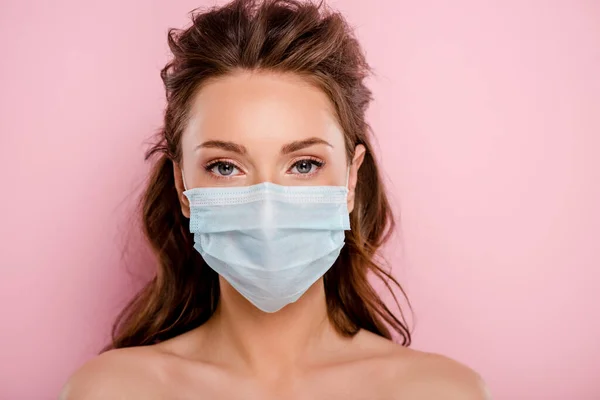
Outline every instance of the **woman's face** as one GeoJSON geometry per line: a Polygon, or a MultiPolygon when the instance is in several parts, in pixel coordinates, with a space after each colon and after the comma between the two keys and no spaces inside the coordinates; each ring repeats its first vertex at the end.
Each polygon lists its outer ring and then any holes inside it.
{"type": "MultiPolygon", "coordinates": [[[[349,164],[347,159],[343,132],[336,120],[333,107],[327,96],[319,89],[297,75],[261,72],[239,72],[204,84],[192,103],[188,123],[182,135],[182,164],[175,167],[175,180],[184,215],[189,216],[188,202],[183,193],[182,168],[187,188],[223,186],[247,186],[267,181],[282,185],[330,185],[345,186],[349,164]]],[[[364,156],[364,146],[358,145],[350,165],[348,207],[352,211],[357,171],[364,156]]]]}

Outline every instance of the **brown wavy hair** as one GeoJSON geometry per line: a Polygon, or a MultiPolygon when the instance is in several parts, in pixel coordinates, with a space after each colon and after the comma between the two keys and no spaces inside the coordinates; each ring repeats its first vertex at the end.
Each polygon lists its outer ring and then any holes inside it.
{"type": "Polygon", "coordinates": [[[377,251],[393,232],[394,220],[369,138],[371,129],[365,120],[365,112],[372,98],[371,92],[364,84],[365,78],[372,72],[355,37],[345,19],[322,4],[292,0],[235,0],[223,6],[191,11],[192,25],[185,30],[169,29],[168,41],[173,57],[161,71],[167,102],[163,127],[159,130],[157,139],[146,155],[146,160],[153,159],[154,163],[140,206],[144,233],[158,261],[157,273],[122,311],[113,327],[112,341],[104,350],[157,343],[179,335],[205,323],[215,311],[220,296],[218,276],[193,248],[193,236],[188,229],[189,220],[182,214],[175,185],[173,165],[181,160],[180,141],[193,97],[207,80],[222,77],[235,70],[255,70],[294,73],[302,76],[322,89],[331,100],[344,133],[348,160],[352,157],[356,145],[361,144],[366,147],[366,154],[358,175],[354,208],[350,216],[353,229],[346,232],[346,243],[338,259],[323,278],[329,319],[338,332],[345,336],[351,336],[364,329],[407,346],[411,343],[411,335],[393,287],[407,299],[400,285],[383,266],[377,251]],[[392,294],[399,313],[391,311],[369,282],[370,273],[380,278],[392,294]]]}

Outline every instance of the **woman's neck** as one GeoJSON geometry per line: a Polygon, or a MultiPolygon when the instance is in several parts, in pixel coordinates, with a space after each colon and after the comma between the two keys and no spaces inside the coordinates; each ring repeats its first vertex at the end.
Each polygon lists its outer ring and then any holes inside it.
{"type": "Polygon", "coordinates": [[[341,338],[328,320],[326,301],[322,279],[318,281],[296,302],[288,305],[276,313],[265,313],[253,306],[227,283],[221,279],[221,295],[217,311],[203,327],[204,349],[210,348],[213,359],[220,363],[230,364],[267,379],[275,379],[283,373],[287,373],[303,364],[317,362],[318,358],[335,349],[336,342],[341,342],[341,338]]]}

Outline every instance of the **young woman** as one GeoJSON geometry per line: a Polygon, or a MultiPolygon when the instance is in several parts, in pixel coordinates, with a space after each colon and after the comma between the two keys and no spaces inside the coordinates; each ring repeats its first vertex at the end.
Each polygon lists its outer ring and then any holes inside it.
{"type": "Polygon", "coordinates": [[[486,393],[477,373],[447,358],[408,349],[410,334],[400,312],[397,317],[382,301],[367,279],[372,274],[399,287],[377,262],[377,252],[393,228],[392,216],[370,142],[365,112],[372,95],[363,82],[370,71],[359,45],[342,16],[317,5],[290,0],[236,0],[224,6],[193,15],[193,24],[186,30],[171,30],[168,39],[174,57],[161,72],[168,98],[163,129],[147,157],[156,160],[141,205],[145,234],[159,261],[156,276],[131,302],[115,325],[112,345],[73,375],[61,393],[64,400],[123,399],[486,399],[486,393]]]}

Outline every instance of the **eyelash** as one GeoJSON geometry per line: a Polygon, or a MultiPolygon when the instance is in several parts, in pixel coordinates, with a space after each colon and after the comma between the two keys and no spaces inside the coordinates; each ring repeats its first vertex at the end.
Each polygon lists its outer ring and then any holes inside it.
{"type": "MultiPolygon", "coordinates": [[[[321,160],[314,157],[304,157],[293,162],[293,163],[288,170],[289,171],[300,163],[304,161],[308,161],[317,167],[316,171],[303,174],[293,174],[303,178],[307,178],[312,176],[319,172],[321,168],[325,165],[325,162],[321,160]]],[[[243,170],[237,164],[229,160],[215,160],[205,165],[204,169],[214,177],[218,179],[230,179],[234,176],[225,176],[216,174],[212,170],[216,167],[220,165],[227,164],[231,165],[239,170],[243,170]]]]}
{"type": "Polygon", "coordinates": [[[288,170],[289,171],[300,163],[304,161],[309,161],[311,164],[316,166],[316,170],[313,172],[311,172],[303,174],[294,174],[301,178],[308,178],[313,176],[319,172],[325,164],[325,162],[317,158],[308,156],[309,157],[305,157],[295,160],[288,170]]]}
{"type": "Polygon", "coordinates": [[[230,179],[233,177],[229,176],[224,176],[215,173],[211,170],[220,165],[227,164],[231,165],[235,168],[242,170],[236,163],[226,160],[215,160],[205,165],[205,170],[213,177],[217,179],[230,179]]]}

